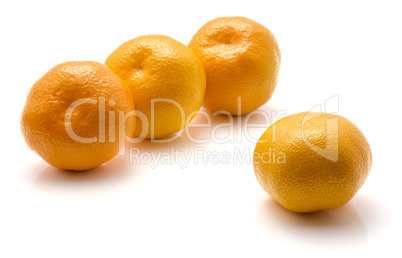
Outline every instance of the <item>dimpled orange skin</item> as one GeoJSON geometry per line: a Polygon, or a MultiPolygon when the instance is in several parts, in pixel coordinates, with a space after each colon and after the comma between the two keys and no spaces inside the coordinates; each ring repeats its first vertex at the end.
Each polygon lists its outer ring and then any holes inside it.
{"type": "Polygon", "coordinates": [[[341,116],[330,114],[324,114],[309,112],[291,115],[280,120],[270,126],[262,136],[256,146],[254,153],[254,170],[258,181],[264,190],[275,200],[284,207],[291,211],[304,213],[340,207],[350,201],[364,183],[369,174],[372,163],[372,155],[370,147],[362,132],[349,120],[341,116]],[[313,150],[313,145],[322,149],[329,148],[336,150],[336,142],[338,142],[338,155],[319,155],[323,153],[313,150]],[[271,157],[262,155],[271,152],[271,157]],[[285,158],[279,159],[280,156],[285,158]]]}
{"type": "Polygon", "coordinates": [[[281,59],[280,51],[276,40],[271,32],[264,26],[252,20],[242,17],[222,17],[210,21],[200,28],[200,29],[191,39],[189,46],[200,59],[204,67],[207,78],[207,87],[204,99],[203,106],[211,111],[221,111],[228,112],[233,115],[239,115],[248,113],[258,108],[268,101],[272,96],[277,84],[281,59]],[[241,103],[240,107],[237,102],[241,103]],[[240,96],[241,101],[238,100],[240,96]]]}
{"type": "Polygon", "coordinates": [[[200,109],[204,96],[206,84],[205,73],[201,63],[188,47],[170,37],[162,35],[144,35],[125,42],[120,46],[107,58],[105,62],[131,91],[137,112],[145,115],[144,123],[139,114],[138,118],[134,136],[149,138],[163,138],[184,128],[192,119],[200,109]],[[154,112],[152,115],[152,99],[154,103],[154,112]]]}
{"type": "MultiPolygon", "coordinates": [[[[126,114],[135,109],[132,98],[127,88],[125,88],[111,70],[103,64],[91,61],[73,61],[59,64],[49,71],[33,85],[27,97],[21,118],[21,130],[25,140],[29,147],[52,166],[66,170],[85,170],[93,168],[113,158],[125,144],[126,140],[124,136],[119,137],[119,112],[126,114]],[[99,118],[99,108],[104,98],[105,104],[105,120],[99,118]],[[82,138],[88,138],[97,137],[94,142],[83,143],[82,138]],[[104,134],[98,125],[101,120],[105,121],[104,134]],[[96,102],[77,105],[83,99],[91,100],[96,102]],[[115,117],[115,124],[109,122],[113,120],[108,115],[113,113],[115,117]],[[67,115],[71,122],[65,120],[68,109],[71,116],[67,115]],[[74,109],[70,109],[74,103],[74,109]]],[[[124,129],[128,137],[132,135],[135,125],[135,119],[131,116],[127,116],[124,129]]]]}

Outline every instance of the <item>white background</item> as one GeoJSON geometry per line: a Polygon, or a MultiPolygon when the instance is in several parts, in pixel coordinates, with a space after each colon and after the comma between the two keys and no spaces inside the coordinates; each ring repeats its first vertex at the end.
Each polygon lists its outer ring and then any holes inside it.
{"type": "MultiPolygon", "coordinates": [[[[401,207],[401,181],[400,96],[402,64],[401,7],[397,1],[331,1],[268,1],[133,1],[3,1],[0,5],[1,40],[0,44],[1,102],[0,237],[0,257],[271,257],[291,255],[328,255],[339,252],[343,255],[394,253],[394,257],[400,255],[401,207]],[[101,62],[117,47],[125,41],[143,34],[166,34],[186,44],[194,33],[206,22],[217,17],[235,15],[248,17],[268,27],[276,37],[282,53],[282,63],[278,87],[272,99],[260,109],[270,115],[275,111],[290,114],[309,110],[329,99],[331,103],[338,98],[339,113],[355,122],[365,134],[372,147],[374,161],[370,176],[363,187],[349,204],[335,210],[304,215],[288,212],[272,201],[257,183],[251,163],[223,164],[210,159],[205,161],[194,159],[197,147],[216,153],[233,153],[235,149],[254,150],[254,141],[244,138],[242,128],[245,118],[235,118],[234,133],[230,135],[228,127],[216,131],[206,128],[193,131],[200,137],[208,138],[238,135],[225,144],[210,141],[204,144],[191,143],[185,135],[173,143],[128,145],[126,150],[137,148],[143,153],[158,154],[174,149],[194,156],[184,168],[175,161],[154,166],[136,161],[131,162],[128,154],[119,156],[97,169],[82,173],[64,172],[49,166],[26,146],[19,129],[20,114],[27,94],[33,83],[57,63],[74,60],[93,60],[101,62]]],[[[250,130],[251,134],[257,139],[272,121],[250,130]]],[[[214,126],[228,122],[228,118],[212,116],[214,126]]],[[[256,123],[264,123],[262,116],[250,119],[256,123]]],[[[200,115],[194,122],[202,122],[200,115]]]]}

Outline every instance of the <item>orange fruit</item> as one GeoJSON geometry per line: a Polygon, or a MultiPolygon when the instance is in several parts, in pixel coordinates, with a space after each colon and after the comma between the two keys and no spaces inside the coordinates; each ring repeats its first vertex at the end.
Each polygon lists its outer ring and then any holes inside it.
{"type": "Polygon", "coordinates": [[[131,91],[138,115],[134,136],[150,138],[162,138],[179,131],[186,126],[200,109],[205,92],[206,82],[204,70],[199,60],[188,47],[170,37],[162,35],[146,35],[135,38],[124,43],[120,46],[106,59],[105,63],[121,80],[131,91]]]}
{"type": "Polygon", "coordinates": [[[110,69],[103,64],[91,61],[79,61],[59,64],[50,70],[33,85],[27,97],[21,118],[21,129],[25,140],[29,147],[51,165],[61,169],[70,170],[84,170],[93,168],[113,158],[125,144],[126,136],[131,137],[135,124],[135,118],[129,113],[134,111],[134,106],[131,95],[110,69]]]}
{"type": "Polygon", "coordinates": [[[228,112],[233,115],[239,115],[251,112],[267,102],[272,96],[277,84],[281,58],[280,50],[273,34],[264,26],[252,20],[242,17],[221,17],[208,22],[200,28],[190,41],[189,46],[200,59],[204,67],[207,79],[207,86],[203,104],[204,107],[212,111],[223,111],[228,112]]]}
{"type": "Polygon", "coordinates": [[[271,125],[259,139],[254,152],[254,170],[258,181],[264,190],[275,200],[284,207],[295,212],[311,212],[321,210],[337,208],[347,203],[357,192],[361,188],[369,174],[372,163],[372,155],[370,147],[365,137],[358,127],[349,120],[341,116],[332,114],[324,114],[313,112],[305,112],[288,116],[271,125]]]}

